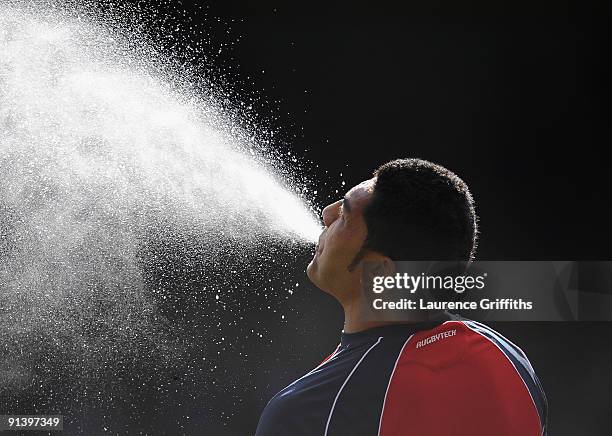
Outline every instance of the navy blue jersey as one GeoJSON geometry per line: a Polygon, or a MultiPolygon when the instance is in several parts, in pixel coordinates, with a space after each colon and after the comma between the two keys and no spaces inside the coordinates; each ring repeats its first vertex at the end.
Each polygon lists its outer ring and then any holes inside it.
{"type": "Polygon", "coordinates": [[[260,419],[256,436],[450,436],[542,436],[546,433],[547,405],[545,395],[538,379],[528,359],[518,347],[495,331],[482,324],[456,317],[435,323],[391,325],[351,334],[343,333],[338,348],[317,367],[282,390],[269,401],[260,419]]]}

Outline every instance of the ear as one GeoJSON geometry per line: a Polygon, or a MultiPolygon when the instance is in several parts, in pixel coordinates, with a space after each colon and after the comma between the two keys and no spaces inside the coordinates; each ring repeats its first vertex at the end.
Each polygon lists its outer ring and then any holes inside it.
{"type": "Polygon", "coordinates": [[[369,284],[374,280],[374,277],[387,276],[393,276],[396,272],[396,266],[392,259],[386,256],[382,255],[377,255],[374,257],[370,257],[364,260],[368,263],[365,276],[369,284]]]}

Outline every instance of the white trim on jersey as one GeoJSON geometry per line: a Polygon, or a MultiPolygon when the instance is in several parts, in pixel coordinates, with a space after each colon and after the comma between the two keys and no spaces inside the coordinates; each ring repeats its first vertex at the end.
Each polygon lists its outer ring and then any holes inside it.
{"type": "Polygon", "coordinates": [[[494,330],[483,324],[477,321],[471,320],[469,321],[483,329],[486,330],[494,336],[498,337],[512,345],[525,361],[532,373],[536,373],[525,353],[520,347],[504,336],[494,330]]]}
{"type": "Polygon", "coordinates": [[[341,386],[337,394],[336,395],[329,414],[326,425],[325,429],[324,436],[327,436],[332,416],[337,402],[342,391],[349,380],[353,374],[371,350],[375,348],[381,341],[384,337],[379,337],[376,343],[373,344],[363,355],[357,363],[353,368],[341,386]]]}
{"type": "Polygon", "coordinates": [[[298,382],[312,374],[327,363],[327,362],[331,361],[338,351],[340,348],[341,344],[340,342],[332,354],[317,366],[307,373],[295,380],[280,391],[279,392],[279,393],[288,388],[289,388],[298,382]]]}

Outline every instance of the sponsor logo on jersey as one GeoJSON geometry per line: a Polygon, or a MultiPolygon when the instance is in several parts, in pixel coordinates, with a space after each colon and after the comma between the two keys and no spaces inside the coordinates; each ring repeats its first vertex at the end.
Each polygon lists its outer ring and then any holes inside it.
{"type": "Polygon", "coordinates": [[[428,337],[417,342],[415,348],[420,348],[426,346],[439,340],[447,338],[456,335],[456,329],[451,329],[453,330],[448,330],[428,337]]]}

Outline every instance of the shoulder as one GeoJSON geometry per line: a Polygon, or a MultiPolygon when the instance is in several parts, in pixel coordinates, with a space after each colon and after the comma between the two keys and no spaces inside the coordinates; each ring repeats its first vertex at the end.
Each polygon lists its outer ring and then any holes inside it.
{"type": "Polygon", "coordinates": [[[526,355],[518,346],[502,335],[486,325],[470,320],[453,320],[444,323],[431,330],[423,331],[413,335],[407,343],[401,357],[401,363],[426,366],[433,370],[439,370],[453,366],[485,366],[492,365],[509,369],[516,366],[520,366],[532,371],[534,371],[526,355]]]}
{"type": "Polygon", "coordinates": [[[448,321],[431,330],[420,332],[412,337],[399,357],[396,371],[400,382],[402,372],[413,378],[419,373],[415,386],[423,385],[428,378],[435,375],[437,379],[445,379],[449,386],[471,386],[472,391],[476,384],[485,386],[490,390],[504,390],[515,389],[522,394],[535,395],[529,385],[536,377],[532,366],[524,352],[514,343],[486,325],[468,320],[448,321]]]}
{"type": "Polygon", "coordinates": [[[399,428],[407,417],[423,426],[422,434],[466,434],[479,435],[486,429],[500,435],[513,434],[540,434],[540,414],[533,395],[539,395],[534,381],[534,393],[527,384],[528,380],[537,380],[534,373],[532,379],[528,372],[533,371],[524,353],[515,345],[493,330],[481,324],[466,320],[446,322],[433,329],[417,333],[411,337],[398,358],[395,369],[390,381],[383,415],[386,428],[399,428]],[[431,428],[437,428],[439,433],[431,433],[431,428]]]}

